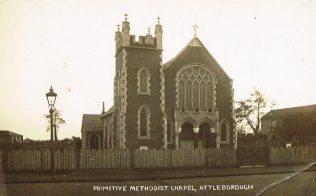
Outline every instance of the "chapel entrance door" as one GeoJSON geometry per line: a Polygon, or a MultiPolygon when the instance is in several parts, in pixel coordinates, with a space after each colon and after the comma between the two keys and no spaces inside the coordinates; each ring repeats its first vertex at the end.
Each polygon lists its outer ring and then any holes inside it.
{"type": "Polygon", "coordinates": [[[211,128],[209,124],[208,123],[204,123],[199,126],[198,143],[198,147],[201,148],[210,148],[211,146],[211,139],[210,128],[211,128]]]}
{"type": "Polygon", "coordinates": [[[193,125],[190,123],[185,123],[181,126],[180,141],[180,149],[194,149],[194,138],[193,125]]]}

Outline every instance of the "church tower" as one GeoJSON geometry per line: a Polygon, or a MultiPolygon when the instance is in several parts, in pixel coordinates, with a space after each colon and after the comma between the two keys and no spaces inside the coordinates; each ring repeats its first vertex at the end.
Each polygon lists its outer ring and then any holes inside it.
{"type": "Polygon", "coordinates": [[[115,52],[116,62],[116,67],[114,95],[114,99],[115,111],[114,110],[115,144],[116,148],[145,149],[162,148],[166,148],[166,140],[167,136],[166,131],[166,121],[164,107],[164,78],[162,68],[162,28],[159,19],[155,27],[155,36],[152,35],[149,27],[147,34],[139,37],[137,42],[134,35],[130,35],[130,25],[127,19],[127,14],[125,14],[125,19],[122,23],[122,29],[119,25],[115,34],[116,48],[115,52]]]}

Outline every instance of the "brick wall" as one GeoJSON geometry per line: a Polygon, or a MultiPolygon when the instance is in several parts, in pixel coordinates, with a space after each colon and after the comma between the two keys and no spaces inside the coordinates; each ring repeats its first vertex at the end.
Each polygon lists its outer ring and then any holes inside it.
{"type": "Polygon", "coordinates": [[[127,100],[126,123],[126,147],[132,149],[139,148],[139,146],[147,146],[150,148],[162,148],[162,116],[160,106],[160,81],[161,83],[160,74],[161,50],[154,49],[136,48],[126,48],[127,57],[127,82],[126,86],[127,90],[127,100]],[[137,125],[137,113],[140,106],[145,105],[150,109],[150,139],[137,139],[138,134],[137,125]],[[150,95],[141,95],[137,94],[137,73],[141,67],[146,67],[150,73],[150,95]]]}

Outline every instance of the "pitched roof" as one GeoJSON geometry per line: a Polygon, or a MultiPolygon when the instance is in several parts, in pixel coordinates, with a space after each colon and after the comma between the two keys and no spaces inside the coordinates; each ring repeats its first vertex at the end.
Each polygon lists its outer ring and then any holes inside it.
{"type": "Polygon", "coordinates": [[[195,51],[191,49],[203,49],[205,50],[207,54],[210,58],[213,64],[214,64],[221,69],[227,77],[231,79],[228,75],[218,63],[215,59],[210,53],[200,40],[199,38],[195,36],[189,42],[176,56],[167,62],[163,65],[163,69],[168,69],[176,60],[180,58],[184,55],[186,55],[190,53],[194,55],[197,51],[198,52],[202,50],[195,51]],[[190,51],[191,50],[193,51],[190,51]]]}
{"type": "Polygon", "coordinates": [[[102,130],[102,124],[101,115],[99,114],[83,114],[82,124],[81,131],[98,131],[102,130]]]}
{"type": "Polygon", "coordinates": [[[6,130],[0,130],[0,135],[5,135],[18,136],[23,136],[20,134],[16,133],[6,130]]]}
{"type": "Polygon", "coordinates": [[[105,116],[113,113],[114,111],[114,104],[111,108],[106,111],[103,115],[105,115],[105,116]]]}
{"type": "Polygon", "coordinates": [[[316,114],[316,104],[312,105],[310,105],[294,107],[290,108],[284,108],[280,109],[272,110],[262,117],[261,119],[265,119],[278,118],[283,117],[290,114],[300,113],[309,114],[316,114]]]}

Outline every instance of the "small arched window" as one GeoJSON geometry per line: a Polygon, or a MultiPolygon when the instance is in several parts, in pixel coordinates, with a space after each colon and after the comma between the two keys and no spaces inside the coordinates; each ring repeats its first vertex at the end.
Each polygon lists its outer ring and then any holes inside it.
{"type": "Polygon", "coordinates": [[[223,120],[220,127],[220,134],[221,142],[224,143],[228,143],[229,141],[229,125],[227,121],[225,120],[223,120]]]}
{"type": "Polygon", "coordinates": [[[121,148],[122,140],[121,135],[122,137],[121,128],[121,116],[120,111],[121,111],[119,107],[116,112],[116,126],[115,124],[116,128],[116,134],[117,132],[116,137],[117,137],[116,139],[118,140],[118,144],[119,148],[121,148]]]}
{"type": "Polygon", "coordinates": [[[109,140],[108,134],[109,132],[107,123],[104,123],[103,128],[103,147],[104,149],[108,149],[109,147],[109,142],[108,144],[109,140]]]}
{"type": "Polygon", "coordinates": [[[89,149],[93,150],[97,150],[99,149],[99,145],[100,139],[98,135],[96,134],[91,134],[89,138],[89,149]]]}
{"type": "Polygon", "coordinates": [[[171,143],[172,145],[173,141],[173,136],[174,126],[172,121],[169,117],[167,120],[167,139],[168,143],[171,143]]]}
{"type": "Polygon", "coordinates": [[[120,96],[121,94],[121,81],[120,72],[118,72],[117,76],[115,77],[117,77],[115,81],[116,83],[116,90],[115,88],[116,92],[116,96],[120,96]]]}
{"type": "Polygon", "coordinates": [[[141,106],[138,110],[138,138],[141,139],[149,139],[150,137],[150,110],[145,106],[141,106]]]}
{"type": "Polygon", "coordinates": [[[149,95],[150,93],[150,73],[147,68],[144,67],[142,68],[138,71],[137,77],[138,83],[137,81],[138,88],[137,93],[140,94],[145,95],[149,95]]]}

